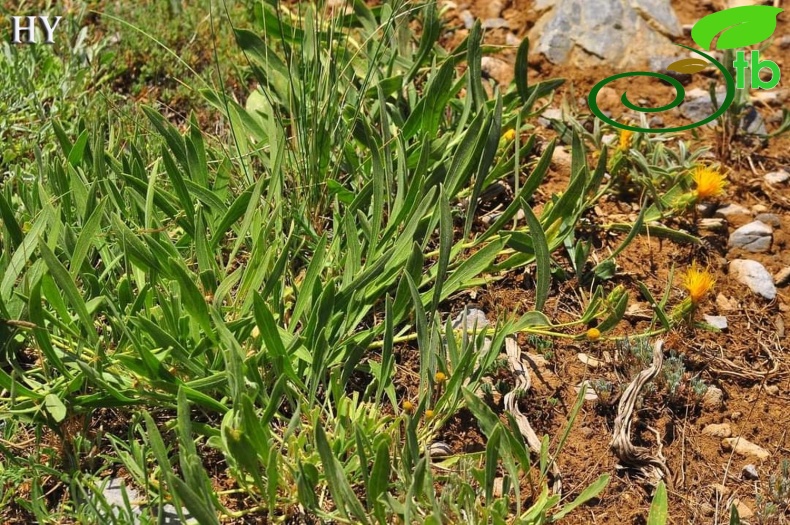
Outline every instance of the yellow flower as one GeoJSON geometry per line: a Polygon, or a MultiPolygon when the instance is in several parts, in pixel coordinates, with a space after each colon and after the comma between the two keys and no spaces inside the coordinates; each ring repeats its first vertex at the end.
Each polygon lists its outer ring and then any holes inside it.
{"type": "Polygon", "coordinates": [[[427,409],[425,412],[425,418],[429,420],[433,418],[435,414],[434,411],[435,410],[427,409]]]}
{"type": "Polygon", "coordinates": [[[683,278],[683,284],[686,289],[693,304],[698,304],[712,288],[715,282],[711,274],[705,269],[699,269],[695,260],[683,278]]]}
{"type": "Polygon", "coordinates": [[[410,401],[406,400],[402,402],[402,407],[405,412],[410,413],[414,410],[414,405],[410,401]]]}
{"type": "Polygon", "coordinates": [[[724,177],[721,173],[714,169],[709,167],[697,167],[692,173],[692,179],[696,185],[695,194],[699,200],[717,197],[723,193],[726,182],[724,177]]]}
{"type": "Polygon", "coordinates": [[[437,372],[435,375],[435,379],[436,383],[440,384],[444,383],[447,379],[447,376],[442,372],[437,372]]]}
{"type": "Polygon", "coordinates": [[[587,330],[586,335],[587,338],[592,341],[598,340],[600,338],[601,334],[600,330],[597,328],[591,328],[587,330]]]}
{"type": "Polygon", "coordinates": [[[619,137],[619,145],[618,149],[621,151],[625,151],[631,148],[633,140],[633,131],[629,130],[621,130],[619,137]]]}
{"type": "Polygon", "coordinates": [[[511,141],[515,139],[516,133],[514,129],[509,129],[503,134],[503,138],[507,141],[511,141]]]}

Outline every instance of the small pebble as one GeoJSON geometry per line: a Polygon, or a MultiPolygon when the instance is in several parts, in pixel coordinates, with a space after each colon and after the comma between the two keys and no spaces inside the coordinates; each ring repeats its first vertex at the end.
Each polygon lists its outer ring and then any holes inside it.
{"type": "Polygon", "coordinates": [[[702,402],[704,407],[710,410],[715,410],[720,408],[723,404],[723,397],[724,399],[723,391],[717,387],[710,385],[703,397],[702,402]]]}
{"type": "Polygon", "coordinates": [[[765,175],[764,178],[765,182],[772,185],[781,184],[790,180],[790,173],[784,170],[778,170],[780,171],[771,172],[765,175]]]}
{"type": "Polygon", "coordinates": [[[764,460],[770,458],[770,453],[764,448],[742,437],[731,437],[722,440],[722,447],[729,452],[730,450],[742,456],[753,456],[759,459],[764,460]]]}
{"type": "Polygon", "coordinates": [[[736,204],[729,204],[729,205],[716,209],[715,215],[719,217],[726,218],[732,215],[751,215],[751,211],[743,206],[736,204]]]}
{"type": "Polygon", "coordinates": [[[751,480],[755,480],[759,479],[759,474],[755,465],[751,464],[748,464],[743,467],[742,472],[742,477],[751,480]]]}
{"type": "Polygon", "coordinates": [[[781,270],[775,274],[774,279],[776,286],[784,287],[790,283],[790,267],[786,267],[781,270]]]}
{"type": "Polygon", "coordinates": [[[704,435],[721,438],[731,437],[732,433],[730,424],[726,423],[720,424],[710,424],[703,428],[702,433],[704,435]]]}
{"type": "Polygon", "coordinates": [[[768,300],[774,300],[777,293],[773,278],[763,265],[756,261],[741,259],[737,259],[730,262],[729,269],[730,276],[747,286],[755,293],[768,300]]]}
{"type": "Polygon", "coordinates": [[[781,228],[781,222],[780,218],[776,214],[770,213],[761,213],[755,217],[756,220],[769,225],[775,228],[781,228]]]}
{"type": "Polygon", "coordinates": [[[706,323],[710,325],[719,330],[726,330],[728,327],[728,322],[726,316],[719,316],[705,315],[704,318],[706,323]]]}

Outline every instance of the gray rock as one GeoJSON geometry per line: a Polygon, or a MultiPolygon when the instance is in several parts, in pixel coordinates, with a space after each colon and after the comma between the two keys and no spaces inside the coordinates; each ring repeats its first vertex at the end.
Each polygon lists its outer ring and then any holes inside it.
{"type": "Polygon", "coordinates": [[[786,267],[781,270],[775,274],[774,279],[776,286],[783,287],[790,284],[790,267],[786,267]]]}
{"type": "Polygon", "coordinates": [[[538,122],[541,126],[546,127],[551,127],[554,120],[561,121],[563,120],[563,113],[561,109],[553,108],[549,108],[542,113],[538,118],[538,122]]]}
{"type": "MultiPolygon", "coordinates": [[[[678,108],[682,116],[693,122],[698,122],[712,115],[716,110],[708,90],[700,88],[694,88],[686,92],[686,96],[683,103],[678,108]]],[[[726,90],[720,89],[716,91],[716,102],[720,105],[726,95],[726,90]]],[[[715,126],[715,121],[707,124],[709,126],[715,126]]]]}
{"type": "Polygon", "coordinates": [[[755,253],[768,251],[771,245],[773,229],[770,226],[760,221],[754,221],[735,230],[730,236],[728,244],[730,248],[740,248],[755,253]]]}
{"type": "Polygon", "coordinates": [[[755,217],[756,220],[771,226],[772,227],[777,229],[781,228],[781,219],[776,214],[768,213],[761,213],[755,217]]]}
{"type": "Polygon", "coordinates": [[[604,64],[613,69],[635,66],[644,67],[652,56],[674,56],[679,52],[667,36],[676,37],[682,35],[682,27],[668,0],[539,0],[536,6],[537,11],[549,9],[538,21],[530,34],[532,41],[537,42],[533,52],[544,55],[553,63],[569,63],[581,67],[604,64]]]}
{"type": "Polygon", "coordinates": [[[475,20],[475,16],[468,10],[463,10],[459,15],[466,29],[470,29],[474,26],[475,20]]]}
{"type": "Polygon", "coordinates": [[[723,423],[721,424],[710,424],[703,428],[702,433],[704,435],[715,437],[723,438],[730,437],[732,434],[731,426],[727,423],[723,423]]]}
{"type": "Polygon", "coordinates": [[[728,322],[726,316],[719,316],[705,315],[704,318],[706,323],[720,330],[726,330],[728,327],[728,322]]]}
{"type": "MultiPolygon", "coordinates": [[[[141,516],[143,512],[141,508],[133,502],[145,499],[136,490],[125,485],[123,481],[119,478],[112,478],[102,491],[102,495],[109,506],[116,520],[126,523],[131,523],[135,524],[142,523],[141,516]],[[130,503],[128,508],[124,500],[124,492],[130,503]]],[[[175,507],[167,503],[163,508],[160,522],[165,524],[174,525],[178,525],[184,523],[194,524],[196,522],[186,509],[181,509],[186,521],[182,522],[175,507]]],[[[115,521],[108,516],[104,516],[108,523],[115,521]]],[[[101,508],[104,506],[99,504],[97,507],[101,508]]]]}
{"type": "Polygon", "coordinates": [[[470,331],[474,329],[480,330],[490,325],[485,314],[482,310],[475,308],[467,307],[460,313],[459,313],[453,321],[452,326],[454,330],[462,329],[470,331]]]}
{"type": "Polygon", "coordinates": [[[723,403],[724,395],[722,390],[717,387],[713,386],[709,386],[702,399],[702,406],[709,410],[716,410],[722,407],[723,403]]]}
{"type": "Polygon", "coordinates": [[[481,71],[484,76],[494,79],[501,84],[507,84],[514,74],[514,67],[505,61],[496,57],[484,56],[481,60],[481,71]]]}
{"type": "Polygon", "coordinates": [[[481,25],[483,29],[490,29],[509,28],[509,23],[506,19],[502,18],[492,18],[483,20],[481,25]]]}
{"type": "Polygon", "coordinates": [[[741,259],[737,259],[730,262],[729,267],[730,275],[743,284],[749,287],[755,293],[768,300],[774,300],[777,292],[772,277],[762,264],[756,261],[741,259]]]}
{"type": "Polygon", "coordinates": [[[719,217],[726,218],[733,215],[751,215],[751,211],[748,209],[738,204],[729,204],[729,205],[716,209],[715,215],[719,217]]]}
{"type": "Polygon", "coordinates": [[[518,46],[520,45],[522,40],[515,35],[515,34],[508,32],[505,39],[506,40],[506,44],[510,46],[518,46]]]}
{"type": "Polygon", "coordinates": [[[772,185],[777,184],[781,184],[789,180],[790,180],[790,173],[782,169],[777,171],[768,173],[764,177],[765,182],[772,185]]]}
{"type": "Polygon", "coordinates": [[[753,106],[749,106],[741,121],[740,126],[746,133],[760,135],[767,135],[767,130],[764,119],[758,110],[753,106]]]}

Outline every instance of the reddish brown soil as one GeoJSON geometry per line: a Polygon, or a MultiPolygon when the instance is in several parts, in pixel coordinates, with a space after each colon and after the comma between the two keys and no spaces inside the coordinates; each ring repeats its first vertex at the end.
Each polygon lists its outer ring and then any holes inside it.
{"type": "MultiPolygon", "coordinates": [[[[667,335],[665,348],[684,356],[686,369],[724,392],[724,405],[714,411],[696,406],[670,406],[650,397],[638,414],[633,433],[656,451],[656,437],[647,427],[657,430],[662,440],[662,449],[674,477],[670,481],[670,523],[727,523],[726,501],[717,502],[713,484],[720,484],[751,509],[757,512],[756,494],[765,492],[769,477],[790,453],[786,432],[790,425],[790,381],[786,327],[790,321],[790,290],[780,288],[776,301],[768,303],[727,275],[728,260],[743,257],[761,262],[772,274],[790,265],[790,187],[770,188],[761,179],[766,172],[790,165],[790,139],[787,135],[771,140],[766,148],[736,140],[725,149],[728,157],[716,159],[728,170],[729,186],[721,201],[750,207],[761,205],[782,219],[770,251],[759,255],[727,250],[727,234],[704,233],[705,244],[695,248],[657,239],[639,238],[618,257],[618,284],[626,284],[632,302],[643,301],[635,284],[644,281],[655,296],[661,296],[668,284],[672,286],[670,304],[676,304],[684,297],[678,276],[693,260],[708,264],[717,281],[713,292],[697,314],[727,315],[729,330],[719,333],[687,328],[667,335]],[[722,449],[721,439],[700,434],[707,424],[729,422],[733,433],[767,448],[772,457],[762,462],[753,457],[742,457],[722,449]],[[744,464],[756,464],[761,478],[755,481],[741,479],[744,464]],[[733,310],[721,310],[715,299],[718,294],[736,303],[733,310]],[[667,282],[674,268],[674,283],[667,282]]],[[[572,524],[645,523],[651,497],[635,478],[617,469],[617,460],[608,449],[616,410],[586,402],[559,459],[565,489],[564,498],[569,501],[602,473],[611,473],[611,482],[599,500],[576,511],[562,522],[572,524]]],[[[617,384],[631,382],[612,362],[595,369],[588,368],[576,358],[580,351],[604,361],[616,351],[612,342],[557,342],[548,365],[561,382],[558,388],[534,387],[524,406],[537,432],[559,438],[577,394],[573,388],[583,380],[604,378],[617,384]]],[[[532,279],[527,275],[512,275],[506,280],[477,292],[476,299],[492,319],[505,313],[514,316],[529,310],[533,304],[532,279]]],[[[554,108],[564,98],[584,98],[594,84],[615,72],[600,67],[587,70],[553,65],[540,58],[530,58],[529,82],[561,77],[569,80],[556,97],[554,108]]],[[[574,280],[555,286],[545,311],[554,321],[570,321],[581,316],[580,289],[574,280]]],[[[532,0],[506,1],[502,14],[517,37],[525,37],[537,18],[532,0]]],[[[467,34],[457,14],[467,8],[479,18],[491,18],[492,0],[459,1],[448,13],[448,24],[456,30],[445,44],[452,46],[467,34]]],[[[657,106],[668,103],[675,96],[672,88],[641,78],[627,80],[627,90],[657,106]]],[[[790,71],[790,55],[775,41],[790,33],[790,15],[780,15],[774,43],[762,54],[778,63],[781,69],[790,71]]],[[[709,2],[675,0],[674,5],[682,24],[690,24],[715,10],[709,2]]],[[[714,129],[702,129],[695,138],[687,131],[692,148],[707,145],[717,152],[718,136],[714,129]]],[[[622,241],[622,236],[596,235],[596,254],[603,258],[622,241]]],[[[541,189],[547,194],[562,191],[570,174],[555,170],[541,189]]],[[[646,321],[621,322],[616,335],[637,336],[649,327],[646,321]]],[[[504,45],[507,28],[487,31],[487,43],[504,45]]],[[[602,202],[603,213],[623,213],[623,202],[602,202]]],[[[708,77],[695,76],[686,89],[707,88],[708,77]]],[[[506,46],[498,56],[512,64],[516,50],[506,46]]],[[[736,217],[730,221],[729,232],[752,219],[736,217]]],[[[772,520],[759,523],[786,523],[785,508],[772,520]]],[[[663,115],[668,126],[683,118],[663,115]]],[[[537,130],[542,137],[552,138],[552,131],[537,130]]],[[[693,46],[688,35],[677,42],[693,46]]],[[[521,348],[535,353],[523,339],[521,348]]],[[[773,110],[760,107],[764,117],[773,110]]],[[[757,516],[744,522],[758,523],[757,516]]],[[[788,85],[784,80],[776,90],[788,85]]]]}

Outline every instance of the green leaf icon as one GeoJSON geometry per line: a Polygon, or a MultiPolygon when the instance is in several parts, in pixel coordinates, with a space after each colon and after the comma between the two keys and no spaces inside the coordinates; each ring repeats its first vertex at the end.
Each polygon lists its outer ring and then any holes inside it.
{"type": "Polygon", "coordinates": [[[700,19],[693,27],[691,35],[694,41],[703,49],[710,50],[714,38],[721,33],[717,43],[716,49],[729,49],[749,46],[763,41],[772,36],[776,28],[778,15],[783,9],[770,6],[756,5],[732,8],[717,12],[700,19]]]}

